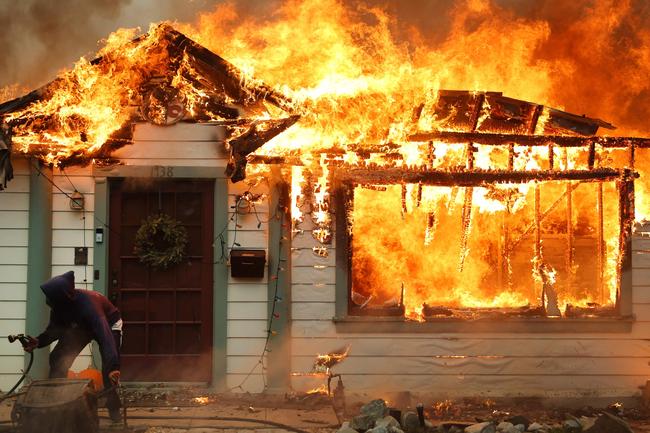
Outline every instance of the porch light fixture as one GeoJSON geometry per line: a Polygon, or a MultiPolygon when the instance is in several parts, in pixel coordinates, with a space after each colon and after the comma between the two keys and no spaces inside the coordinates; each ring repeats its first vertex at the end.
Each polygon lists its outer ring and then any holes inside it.
{"type": "Polygon", "coordinates": [[[76,190],[69,196],[70,200],[70,209],[75,210],[83,210],[85,206],[85,200],[84,195],[80,192],[76,190]]]}

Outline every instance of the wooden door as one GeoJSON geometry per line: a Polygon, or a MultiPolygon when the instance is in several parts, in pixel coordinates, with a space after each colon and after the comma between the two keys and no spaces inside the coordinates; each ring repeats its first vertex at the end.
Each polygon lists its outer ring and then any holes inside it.
{"type": "Polygon", "coordinates": [[[110,190],[109,296],[122,313],[124,328],[122,351],[122,378],[127,381],[164,381],[209,382],[211,377],[212,325],[213,207],[213,181],[172,181],[162,182],[137,179],[111,181],[110,190]],[[185,261],[165,269],[153,269],[142,263],[133,253],[135,235],[142,222],[149,214],[163,212],[180,221],[187,230],[188,240],[185,261]]]}

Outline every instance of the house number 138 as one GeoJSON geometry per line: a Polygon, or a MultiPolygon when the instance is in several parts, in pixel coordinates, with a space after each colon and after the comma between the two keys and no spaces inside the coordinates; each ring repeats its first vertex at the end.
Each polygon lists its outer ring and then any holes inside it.
{"type": "Polygon", "coordinates": [[[174,167],[170,166],[153,166],[152,169],[152,177],[174,177],[174,167]]]}

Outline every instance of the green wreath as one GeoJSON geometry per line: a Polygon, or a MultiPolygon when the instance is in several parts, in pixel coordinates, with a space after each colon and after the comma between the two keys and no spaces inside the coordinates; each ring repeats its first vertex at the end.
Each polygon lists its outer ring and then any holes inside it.
{"type": "Polygon", "coordinates": [[[188,241],[187,232],[185,228],[179,221],[164,213],[149,215],[142,223],[135,236],[134,249],[135,256],[136,254],[141,262],[153,268],[160,268],[165,269],[181,262],[186,257],[186,248],[188,241]]]}

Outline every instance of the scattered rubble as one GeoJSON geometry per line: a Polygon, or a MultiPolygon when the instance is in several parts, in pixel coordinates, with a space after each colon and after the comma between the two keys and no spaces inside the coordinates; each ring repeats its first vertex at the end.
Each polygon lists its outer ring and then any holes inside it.
{"type": "Polygon", "coordinates": [[[598,411],[585,408],[578,411],[579,417],[565,412],[561,415],[557,412],[550,416],[548,412],[535,421],[521,415],[513,415],[507,411],[497,409],[495,403],[490,401],[489,405],[483,403],[484,413],[480,416],[474,416],[474,421],[454,421],[440,420],[432,421],[425,418],[424,414],[440,417],[441,411],[453,413],[459,417],[468,416],[453,409],[453,402],[447,401],[442,404],[434,404],[431,410],[425,411],[422,404],[417,405],[417,412],[411,410],[407,407],[404,411],[396,408],[389,408],[384,400],[374,400],[360,407],[360,414],[352,417],[350,422],[345,422],[337,433],[529,433],[630,433],[634,432],[626,420],[622,419],[623,413],[622,405],[618,403],[603,410],[598,411]],[[401,414],[400,420],[388,414],[401,414]],[[485,410],[490,410],[486,416],[485,410]]]}

